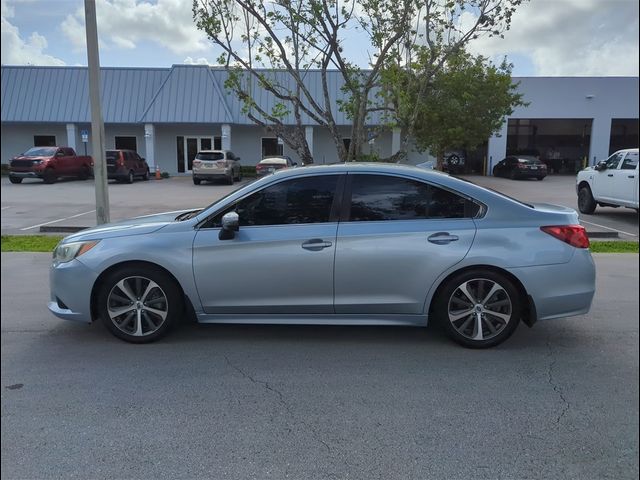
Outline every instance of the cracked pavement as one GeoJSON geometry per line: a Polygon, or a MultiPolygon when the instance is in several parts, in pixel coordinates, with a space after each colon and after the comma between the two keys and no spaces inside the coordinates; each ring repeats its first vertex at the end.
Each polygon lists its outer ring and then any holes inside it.
{"type": "Polygon", "coordinates": [[[183,324],[164,340],[150,345],[130,345],[113,338],[100,323],[88,326],[58,320],[46,311],[49,254],[2,254],[2,364],[2,478],[234,479],[572,479],[638,479],[638,255],[596,255],[598,290],[589,315],[537,323],[531,330],[522,324],[508,342],[486,352],[461,348],[433,328],[203,325],[183,324]]]}

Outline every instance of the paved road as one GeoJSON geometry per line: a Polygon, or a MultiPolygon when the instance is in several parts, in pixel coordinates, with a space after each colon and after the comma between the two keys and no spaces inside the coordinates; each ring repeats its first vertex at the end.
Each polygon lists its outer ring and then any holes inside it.
{"type": "Polygon", "coordinates": [[[2,478],[83,478],[350,479],[638,479],[638,255],[596,255],[599,288],[590,315],[540,323],[530,330],[522,325],[505,345],[489,351],[466,350],[448,341],[438,330],[405,328],[183,325],[163,342],[140,346],[128,345],[110,336],[100,324],[85,326],[56,319],[46,312],[48,254],[1,254],[2,406],[2,478]]]}
{"type": "MultiPolygon", "coordinates": [[[[3,176],[1,193],[2,233],[21,234],[38,233],[40,225],[60,226],[95,226],[95,197],[93,181],[66,181],[47,186],[36,180],[25,180],[21,185],[13,185],[3,176]]],[[[134,216],[180,209],[201,207],[209,204],[237,188],[220,184],[206,184],[194,186],[189,177],[175,177],[160,181],[137,182],[132,185],[109,183],[109,190],[112,220],[118,220],[134,216]]],[[[464,176],[477,183],[489,187],[525,201],[549,202],[576,208],[575,176],[549,176],[543,181],[515,181],[496,177],[464,176]]],[[[638,215],[631,209],[597,208],[595,215],[581,215],[581,220],[590,232],[618,232],[621,238],[637,241],[639,232],[638,215]]]]}

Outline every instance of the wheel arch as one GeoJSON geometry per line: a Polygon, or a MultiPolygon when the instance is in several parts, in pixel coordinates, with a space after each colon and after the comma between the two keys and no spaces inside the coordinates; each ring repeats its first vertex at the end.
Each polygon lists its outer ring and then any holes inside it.
{"type": "Polygon", "coordinates": [[[174,281],[178,288],[183,299],[183,303],[184,313],[191,317],[195,318],[195,312],[191,300],[176,277],[166,268],[156,263],[148,261],[132,260],[117,263],[110,266],[102,272],[100,274],[95,281],[92,288],[90,298],[90,309],[92,321],[98,319],[97,302],[97,297],[104,280],[108,275],[117,270],[124,267],[136,266],[157,268],[170,277],[174,281]]]}
{"type": "Polygon", "coordinates": [[[482,264],[475,264],[466,266],[453,271],[446,275],[438,284],[434,291],[433,295],[428,299],[429,303],[427,313],[430,318],[432,315],[436,300],[441,291],[451,278],[467,271],[478,270],[490,271],[504,276],[512,282],[518,291],[520,296],[523,309],[521,319],[527,326],[532,327],[537,319],[537,314],[534,300],[528,293],[521,281],[514,275],[506,269],[494,265],[482,264]]]}

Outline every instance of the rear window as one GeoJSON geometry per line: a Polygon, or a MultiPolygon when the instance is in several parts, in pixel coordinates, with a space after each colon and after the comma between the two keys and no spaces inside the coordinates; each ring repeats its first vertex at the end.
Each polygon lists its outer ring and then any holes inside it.
{"type": "Polygon", "coordinates": [[[265,159],[259,162],[262,165],[286,165],[287,161],[286,159],[282,158],[268,158],[270,159],[265,159]]]}
{"type": "Polygon", "coordinates": [[[517,159],[519,163],[529,164],[542,164],[543,162],[535,158],[520,157],[517,159]]]}
{"type": "Polygon", "coordinates": [[[197,154],[195,158],[199,160],[208,161],[219,160],[223,160],[225,155],[221,152],[214,152],[202,153],[202,152],[197,154]]]}
{"type": "Polygon", "coordinates": [[[113,160],[117,159],[118,155],[118,152],[116,151],[106,151],[106,159],[109,160],[113,160]]]}

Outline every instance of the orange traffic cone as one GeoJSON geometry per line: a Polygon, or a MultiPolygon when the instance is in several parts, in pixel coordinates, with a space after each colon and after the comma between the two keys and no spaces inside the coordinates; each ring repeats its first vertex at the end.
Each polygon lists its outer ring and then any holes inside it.
{"type": "Polygon", "coordinates": [[[155,174],[155,178],[156,180],[160,180],[161,179],[161,175],[160,170],[158,165],[156,165],[155,174]]]}

